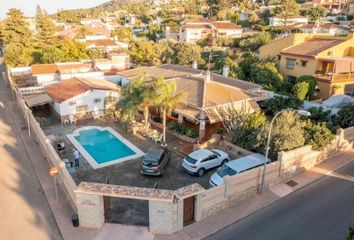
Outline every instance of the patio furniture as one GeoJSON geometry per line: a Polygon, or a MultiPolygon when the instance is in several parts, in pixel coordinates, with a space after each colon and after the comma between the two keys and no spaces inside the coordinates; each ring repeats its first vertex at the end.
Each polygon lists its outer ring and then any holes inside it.
{"type": "Polygon", "coordinates": [[[162,139],[163,135],[161,132],[160,136],[159,136],[156,138],[154,140],[155,143],[162,143],[162,139]]]}
{"type": "Polygon", "coordinates": [[[152,132],[148,134],[148,138],[154,141],[159,137],[159,134],[157,130],[153,130],[152,132]]]}
{"type": "Polygon", "coordinates": [[[76,118],[72,115],[70,115],[69,118],[70,123],[72,124],[76,124],[77,122],[76,118]]]}
{"type": "Polygon", "coordinates": [[[104,113],[103,115],[103,112],[99,111],[96,111],[92,112],[92,115],[93,119],[97,119],[103,117],[104,113]]]}

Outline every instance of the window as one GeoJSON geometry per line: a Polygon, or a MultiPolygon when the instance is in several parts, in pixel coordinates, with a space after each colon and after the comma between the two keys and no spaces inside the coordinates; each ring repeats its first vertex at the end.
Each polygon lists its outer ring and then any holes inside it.
{"type": "Polygon", "coordinates": [[[280,61],[281,59],[281,55],[277,55],[277,60],[280,61]]]}
{"type": "Polygon", "coordinates": [[[301,60],[301,65],[302,67],[306,67],[308,62],[309,61],[303,60],[301,60]]]}
{"type": "Polygon", "coordinates": [[[76,107],[76,111],[79,112],[87,111],[88,109],[88,105],[81,105],[76,107]]]}
{"type": "Polygon", "coordinates": [[[73,106],[77,104],[75,103],[77,102],[72,101],[68,102],[69,107],[70,106],[73,106]]]}
{"type": "Polygon", "coordinates": [[[296,61],[294,60],[296,59],[287,59],[286,68],[289,69],[294,69],[296,61]]]}
{"type": "Polygon", "coordinates": [[[99,98],[95,98],[94,101],[94,103],[98,103],[101,102],[101,99],[99,98]]]}

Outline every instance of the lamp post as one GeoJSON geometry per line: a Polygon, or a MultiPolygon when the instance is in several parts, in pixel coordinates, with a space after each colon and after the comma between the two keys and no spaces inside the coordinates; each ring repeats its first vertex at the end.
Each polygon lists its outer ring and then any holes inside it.
{"type": "Polygon", "coordinates": [[[300,110],[288,108],[289,109],[284,109],[275,114],[275,115],[271,121],[267,140],[265,157],[263,169],[262,178],[260,187],[259,192],[259,194],[262,194],[263,192],[264,185],[266,172],[266,168],[268,160],[269,148],[271,137],[273,125],[275,121],[276,118],[282,113],[286,111],[293,111],[303,116],[307,116],[307,117],[311,116],[311,113],[305,110],[300,110]]]}

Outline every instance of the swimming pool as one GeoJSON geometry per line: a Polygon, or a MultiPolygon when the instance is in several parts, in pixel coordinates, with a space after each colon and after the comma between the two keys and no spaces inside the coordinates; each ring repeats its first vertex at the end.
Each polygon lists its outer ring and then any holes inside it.
{"type": "Polygon", "coordinates": [[[94,169],[99,168],[107,166],[132,159],[140,157],[144,155],[144,153],[126,139],[111,128],[107,127],[90,126],[77,129],[71,134],[67,135],[68,138],[79,151],[82,155],[90,164],[94,169]]]}

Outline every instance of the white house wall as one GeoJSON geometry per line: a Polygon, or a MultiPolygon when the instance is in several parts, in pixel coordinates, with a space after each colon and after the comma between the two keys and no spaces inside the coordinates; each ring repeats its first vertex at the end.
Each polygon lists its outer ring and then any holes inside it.
{"type": "Polygon", "coordinates": [[[101,90],[92,90],[94,91],[89,91],[60,103],[60,110],[54,108],[61,116],[72,115],[76,114],[77,112],[76,108],[79,106],[87,105],[87,112],[97,111],[104,110],[104,101],[105,97],[110,96],[117,97],[119,96],[117,92],[101,90]],[[101,101],[99,102],[95,102],[95,99],[101,99],[101,101]],[[73,103],[75,104],[70,104],[73,103]]]}

